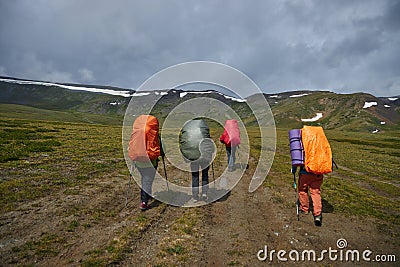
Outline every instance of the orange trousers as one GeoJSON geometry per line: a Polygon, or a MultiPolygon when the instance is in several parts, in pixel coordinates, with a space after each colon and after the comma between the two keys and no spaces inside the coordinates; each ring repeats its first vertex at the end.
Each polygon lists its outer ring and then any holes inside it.
{"type": "Polygon", "coordinates": [[[299,177],[298,187],[299,193],[300,209],[305,212],[309,212],[309,200],[308,191],[310,191],[311,198],[313,203],[313,212],[314,216],[320,215],[322,211],[322,202],[320,192],[320,188],[322,184],[323,180],[323,175],[309,174],[300,174],[299,177]]]}

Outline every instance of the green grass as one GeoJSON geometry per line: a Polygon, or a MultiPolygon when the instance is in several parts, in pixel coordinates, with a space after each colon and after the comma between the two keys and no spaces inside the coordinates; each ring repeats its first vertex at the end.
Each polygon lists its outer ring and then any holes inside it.
{"type": "Polygon", "coordinates": [[[122,124],[122,120],[123,120],[121,115],[113,115],[109,114],[105,115],[94,114],[69,110],[64,111],[52,110],[38,108],[19,105],[13,104],[0,104],[0,118],[8,118],[18,120],[43,121],[47,121],[58,122],[58,124],[65,124],[65,122],[77,123],[96,124],[101,124],[118,125],[122,124]]]}
{"type": "MultiPolygon", "coordinates": [[[[0,182],[1,197],[0,210],[5,211],[15,209],[21,202],[37,199],[62,188],[69,189],[70,194],[80,193],[72,188],[77,185],[91,185],[91,177],[102,175],[118,169],[126,169],[120,146],[120,127],[101,125],[94,125],[6,119],[1,119],[0,139],[2,147],[0,160],[5,179],[0,182]]],[[[396,222],[398,221],[399,208],[396,200],[400,197],[398,188],[399,183],[398,160],[400,139],[396,132],[375,135],[368,133],[357,133],[327,130],[326,133],[330,142],[335,160],[340,168],[331,175],[327,175],[323,187],[323,194],[335,207],[335,211],[365,215],[396,222]],[[349,195],[351,202],[343,202],[341,195],[349,195]]],[[[264,184],[268,188],[275,189],[282,185],[283,180],[289,188],[292,183],[292,176],[288,171],[290,167],[290,159],[287,129],[278,129],[276,153],[271,171],[264,184]]],[[[261,145],[258,130],[248,129],[251,142],[250,150],[252,157],[257,158],[261,145]]],[[[211,129],[213,136],[218,136],[221,129],[211,129]]],[[[103,214],[94,212],[94,220],[103,214]]],[[[284,201],[278,194],[276,201],[284,201]]],[[[185,231],[190,232],[189,228],[185,231]]]]}
{"type": "Polygon", "coordinates": [[[8,119],[2,119],[0,131],[0,162],[3,176],[0,182],[0,211],[3,212],[15,209],[24,202],[35,200],[58,190],[71,188],[70,193],[77,192],[72,188],[78,185],[90,185],[93,177],[101,176],[112,172],[116,169],[124,169],[125,164],[120,147],[120,127],[108,125],[92,125],[77,123],[66,123],[8,119]]]}
{"type": "Polygon", "coordinates": [[[67,229],[68,232],[74,232],[75,230],[79,225],[79,221],[77,220],[72,220],[67,229]]]}
{"type": "Polygon", "coordinates": [[[400,138],[396,132],[387,133],[383,135],[376,135],[368,133],[334,132],[327,132],[328,137],[331,141],[331,145],[334,157],[336,161],[346,167],[359,172],[367,174],[366,177],[371,176],[377,176],[380,180],[387,181],[399,181],[398,162],[398,158],[400,154],[400,138]]]}
{"type": "Polygon", "coordinates": [[[0,162],[5,162],[14,160],[18,160],[29,155],[29,154],[39,152],[47,152],[54,151],[54,146],[59,146],[62,144],[58,141],[54,140],[52,135],[46,134],[44,133],[52,133],[57,132],[60,130],[41,128],[43,127],[37,127],[27,126],[20,123],[8,123],[0,129],[0,143],[1,147],[0,154],[0,162]]]}
{"type": "Polygon", "coordinates": [[[171,255],[179,255],[185,253],[185,248],[181,245],[174,245],[176,246],[169,247],[164,250],[171,255]]]}
{"type": "MultiPolygon", "coordinates": [[[[82,188],[96,187],[98,182],[111,173],[128,174],[121,148],[121,126],[29,120],[2,118],[0,122],[0,139],[3,155],[12,155],[11,149],[23,143],[15,159],[10,158],[0,161],[2,176],[0,183],[0,213],[24,209],[25,204],[47,196],[59,196],[61,191],[65,195],[80,195],[82,188]]],[[[369,133],[358,133],[328,130],[326,132],[332,148],[335,159],[340,169],[326,176],[322,189],[322,196],[333,208],[333,213],[375,218],[383,230],[385,225],[400,225],[399,184],[398,160],[400,151],[400,137],[397,131],[374,135],[369,133]]],[[[65,219],[62,229],[65,235],[48,233],[36,241],[32,240],[13,248],[13,252],[29,264],[33,256],[40,258],[57,256],[65,237],[77,234],[81,231],[91,230],[104,220],[117,217],[117,213],[104,207],[84,208],[77,206],[65,211],[65,219]]],[[[170,237],[180,241],[160,240],[155,265],[167,266],[170,260],[179,265],[185,265],[197,243],[204,208],[183,209],[180,217],[171,222],[170,237]]],[[[103,266],[113,262],[121,262],[126,255],[130,253],[131,242],[138,239],[158,218],[142,214],[131,219],[134,225],[117,233],[116,239],[85,252],[85,258],[81,261],[81,266],[103,266]]],[[[289,170],[291,165],[289,149],[288,129],[277,129],[277,142],[275,158],[270,172],[263,185],[270,193],[274,202],[284,205],[291,205],[293,200],[285,198],[284,192],[293,186],[293,177],[289,170]]],[[[261,147],[260,132],[251,127],[248,131],[251,142],[250,153],[253,158],[258,158],[261,147]]],[[[220,128],[211,128],[212,136],[216,138],[222,133],[220,128]]],[[[231,250],[227,254],[238,255],[242,252],[231,250]]],[[[216,160],[221,160],[225,154],[221,152],[216,160]]],[[[215,165],[220,168],[225,165],[218,161],[215,165]]],[[[165,209],[165,203],[155,209],[165,209]]],[[[238,265],[233,260],[230,265],[238,265]]]]}
{"type": "Polygon", "coordinates": [[[194,229],[197,223],[197,221],[195,216],[192,216],[192,214],[188,212],[185,212],[182,217],[181,217],[177,220],[175,225],[174,230],[178,232],[182,232],[184,234],[190,235],[194,235],[195,233],[195,229],[194,229]]]}
{"type": "Polygon", "coordinates": [[[57,256],[60,251],[56,247],[57,244],[61,244],[64,242],[64,238],[53,234],[45,234],[43,237],[36,241],[29,241],[21,246],[12,248],[13,252],[22,257],[29,257],[33,255],[37,256],[40,259],[47,257],[57,256]]]}

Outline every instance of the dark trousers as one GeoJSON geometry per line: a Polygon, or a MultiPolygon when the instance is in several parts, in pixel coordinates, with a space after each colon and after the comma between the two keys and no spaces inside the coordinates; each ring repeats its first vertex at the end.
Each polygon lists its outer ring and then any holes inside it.
{"type": "Polygon", "coordinates": [[[226,146],[226,149],[228,161],[228,168],[230,169],[234,169],[236,157],[235,158],[236,152],[236,146],[232,147],[230,147],[226,146]]]}
{"type": "Polygon", "coordinates": [[[153,166],[148,168],[138,168],[139,172],[141,176],[141,185],[142,183],[141,190],[141,202],[145,202],[147,204],[152,194],[152,186],[155,176],[156,170],[153,166]]]}
{"type": "Polygon", "coordinates": [[[208,190],[209,177],[208,175],[209,167],[209,163],[205,162],[201,163],[193,163],[192,161],[191,165],[192,181],[192,194],[194,198],[198,197],[199,191],[199,169],[201,166],[202,172],[202,178],[203,194],[206,194],[208,190]]]}

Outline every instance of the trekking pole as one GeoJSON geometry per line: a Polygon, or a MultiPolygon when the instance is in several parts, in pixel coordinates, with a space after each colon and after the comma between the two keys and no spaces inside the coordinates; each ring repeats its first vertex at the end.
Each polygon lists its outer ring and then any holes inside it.
{"type": "Polygon", "coordinates": [[[168,192],[169,190],[169,186],[167,176],[166,167],[164,157],[162,157],[163,164],[165,176],[167,187],[168,192]]]}
{"type": "Polygon", "coordinates": [[[238,155],[238,159],[240,162],[240,169],[243,170],[243,166],[240,156],[239,149],[240,151],[240,145],[239,147],[238,145],[236,150],[238,155]]]}
{"type": "Polygon", "coordinates": [[[125,208],[127,207],[128,201],[128,195],[130,190],[132,177],[133,168],[136,166],[134,164],[131,169],[129,171],[129,177],[128,188],[127,188],[125,200],[126,200],[125,203],[125,208]]]}
{"type": "Polygon", "coordinates": [[[299,207],[300,205],[298,195],[298,189],[296,181],[296,176],[294,172],[293,174],[294,180],[294,184],[293,184],[296,194],[296,210],[297,220],[299,221],[300,216],[299,215],[299,211],[300,207],[299,207]]]}
{"type": "Polygon", "coordinates": [[[214,166],[213,161],[211,165],[212,169],[212,173],[213,179],[214,187],[215,189],[215,183],[214,170],[214,166]]]}
{"type": "MultiPolygon", "coordinates": [[[[221,154],[223,153],[222,151],[224,150],[220,147],[223,147],[221,143],[219,143],[220,148],[219,150],[217,146],[216,158],[215,156],[214,160],[218,158],[220,161],[222,156],[221,154]]],[[[211,168],[212,168],[212,172],[214,187],[215,189],[215,183],[214,168],[214,161],[212,161],[211,168]]]]}
{"type": "Polygon", "coordinates": [[[243,171],[243,169],[247,170],[249,167],[248,161],[247,163],[243,163],[243,160],[240,156],[240,146],[237,146],[237,149],[238,159],[240,162],[240,167],[243,171]]]}

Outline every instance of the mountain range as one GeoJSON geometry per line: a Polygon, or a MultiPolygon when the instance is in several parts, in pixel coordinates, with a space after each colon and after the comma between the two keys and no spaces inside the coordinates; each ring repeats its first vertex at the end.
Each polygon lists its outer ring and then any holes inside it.
{"type": "Polygon", "coordinates": [[[290,128],[300,128],[303,124],[312,125],[320,125],[327,129],[337,129],[355,131],[367,131],[375,133],[393,129],[399,129],[400,115],[400,96],[378,97],[365,93],[341,94],[328,91],[311,91],[303,90],[277,93],[273,94],[256,94],[243,99],[233,97],[214,90],[203,91],[172,89],[159,89],[152,91],[137,91],[129,89],[106,86],[78,84],[54,83],[50,82],[27,80],[9,77],[0,77],[0,104],[14,104],[49,111],[87,113],[119,117],[123,116],[132,97],[138,98],[143,103],[151,103],[155,99],[159,99],[153,113],[163,119],[174,107],[187,100],[200,96],[217,99],[230,106],[238,113],[241,118],[247,118],[246,123],[251,124],[255,122],[247,103],[260,104],[265,98],[271,108],[277,127],[290,128]]]}

